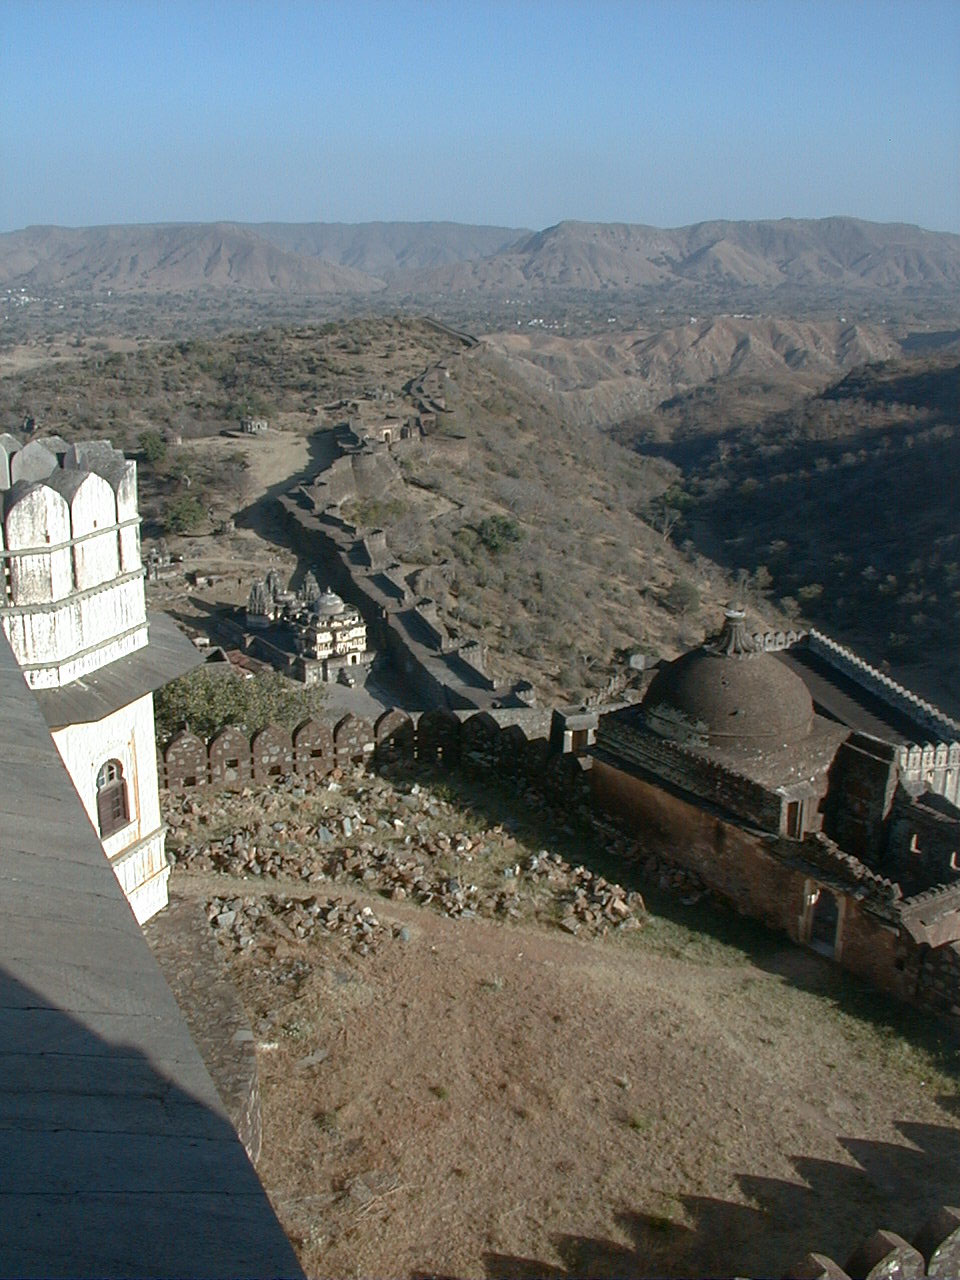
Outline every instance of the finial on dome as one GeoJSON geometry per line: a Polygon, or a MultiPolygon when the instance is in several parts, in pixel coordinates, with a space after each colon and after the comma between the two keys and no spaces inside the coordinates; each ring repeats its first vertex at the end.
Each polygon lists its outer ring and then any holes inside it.
{"type": "Polygon", "coordinates": [[[718,637],[709,645],[714,652],[733,657],[747,656],[756,652],[756,647],[752,638],[747,632],[745,624],[745,611],[741,605],[731,604],[724,609],[724,626],[718,637]]]}

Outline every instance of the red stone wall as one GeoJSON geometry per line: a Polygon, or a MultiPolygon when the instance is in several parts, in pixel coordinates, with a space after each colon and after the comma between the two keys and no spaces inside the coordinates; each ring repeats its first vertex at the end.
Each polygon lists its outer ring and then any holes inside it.
{"type": "MultiPolygon", "coordinates": [[[[787,934],[793,941],[800,941],[807,881],[821,884],[809,871],[796,868],[775,855],[768,841],[654,785],[595,759],[590,776],[595,799],[611,816],[635,822],[642,841],[677,865],[696,872],[708,886],[728,899],[737,909],[787,934]]],[[[904,958],[909,945],[895,925],[862,908],[858,901],[827,880],[826,887],[844,901],[840,956],[843,966],[896,997],[910,999],[909,983],[904,972],[904,958]]]]}
{"type": "Polygon", "coordinates": [[[806,877],[769,854],[762,839],[655,785],[596,760],[589,775],[596,800],[613,817],[635,821],[642,841],[680,866],[693,871],[738,908],[797,939],[806,877]]]}

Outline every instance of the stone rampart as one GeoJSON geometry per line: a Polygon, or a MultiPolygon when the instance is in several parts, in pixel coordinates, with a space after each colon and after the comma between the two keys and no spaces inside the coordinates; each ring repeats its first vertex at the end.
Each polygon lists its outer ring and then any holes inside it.
{"type": "Polygon", "coordinates": [[[45,688],[66,684],[147,643],[136,489],[136,465],[104,441],[69,446],[56,438],[46,441],[34,441],[18,450],[2,442],[0,476],[0,518],[0,618],[30,687],[45,688]]]}
{"type": "MultiPolygon", "coordinates": [[[[836,957],[847,968],[897,998],[950,1017],[960,1017],[960,944],[953,943],[960,929],[960,890],[951,884],[904,900],[897,885],[818,833],[799,841],[765,833],[724,814],[724,787],[734,787],[739,806],[755,785],[716,766],[704,768],[703,781],[711,786],[720,809],[707,808],[654,782],[606,765],[601,752],[587,771],[578,755],[550,748],[543,715],[519,707],[514,715],[505,710],[460,714],[444,709],[412,714],[392,708],[372,723],[350,715],[331,725],[311,718],[291,732],[272,725],[251,736],[236,726],[226,726],[208,741],[183,730],[158,753],[160,784],[177,793],[209,785],[241,787],[252,782],[268,783],[289,775],[324,777],[336,769],[369,762],[379,767],[407,761],[443,770],[456,766],[528,781],[569,810],[579,805],[598,824],[611,821],[670,863],[701,878],[704,884],[741,910],[802,943],[809,940],[809,906],[821,888],[843,903],[843,943],[836,957]]],[[[672,744],[679,767],[686,754],[672,744]]],[[[759,807],[768,803],[765,794],[754,798],[759,807]]]]}
{"type": "Polygon", "coordinates": [[[504,766],[509,772],[527,768],[533,760],[541,762],[536,771],[547,772],[549,751],[546,737],[528,735],[524,722],[542,723],[543,716],[531,717],[525,708],[497,712],[497,720],[487,713],[459,714],[443,709],[411,714],[395,709],[387,710],[373,723],[349,714],[332,724],[310,717],[290,731],[271,724],[251,735],[235,724],[225,725],[206,741],[186,729],[175,734],[158,752],[158,774],[161,786],[180,792],[204,786],[238,787],[291,775],[326,777],[333,769],[371,760],[384,764],[402,760],[448,766],[465,758],[484,767],[504,766]]]}
{"type": "Polygon", "coordinates": [[[946,1206],[938,1209],[912,1238],[912,1242],[889,1230],[877,1230],[856,1247],[842,1267],[825,1254],[810,1252],[785,1272],[786,1280],[920,1280],[924,1277],[955,1277],[960,1275],[960,1207],[946,1206]]]}
{"type": "Polygon", "coordinates": [[[782,630],[752,633],[750,637],[755,649],[766,652],[777,652],[790,648],[799,643],[807,636],[806,632],[791,629],[786,631],[782,630]]]}
{"type": "Polygon", "coordinates": [[[747,778],[673,742],[630,728],[626,728],[608,719],[599,726],[598,747],[606,748],[655,775],[662,777],[688,792],[752,821],[762,830],[779,830],[782,804],[780,797],[747,778]]]}
{"type": "Polygon", "coordinates": [[[356,498],[356,485],[351,456],[345,455],[334,460],[311,485],[307,491],[316,507],[322,508],[328,505],[337,505],[356,498]]]}
{"type": "Polygon", "coordinates": [[[897,748],[897,762],[904,782],[921,786],[944,797],[960,808],[960,741],[948,740],[926,745],[910,744],[897,748]]]}
{"type": "Polygon", "coordinates": [[[868,691],[875,694],[892,706],[902,711],[923,727],[929,729],[940,739],[949,741],[960,737],[960,722],[952,719],[929,702],[867,663],[851,650],[831,639],[816,629],[810,629],[805,642],[809,649],[868,691]]]}
{"type": "Polygon", "coordinates": [[[369,571],[357,528],[339,519],[330,512],[306,511],[291,494],[280,499],[280,505],[289,523],[290,533],[314,562],[322,562],[328,582],[345,599],[361,610],[374,646],[388,651],[409,687],[423,706],[442,706],[472,711],[493,701],[497,692],[495,682],[476,663],[476,652],[469,647],[462,655],[433,623],[422,629],[418,618],[410,625],[409,591],[400,574],[393,574],[391,581],[381,586],[384,570],[369,571]]]}

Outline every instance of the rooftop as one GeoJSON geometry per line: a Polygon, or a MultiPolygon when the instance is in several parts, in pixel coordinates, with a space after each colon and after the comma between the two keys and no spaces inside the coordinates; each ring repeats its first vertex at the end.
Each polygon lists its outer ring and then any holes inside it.
{"type": "Polygon", "coordinates": [[[300,1276],[299,1266],[233,1128],[53,744],[36,698],[27,687],[6,638],[0,631],[0,836],[4,848],[0,862],[0,1275],[300,1276]]]}

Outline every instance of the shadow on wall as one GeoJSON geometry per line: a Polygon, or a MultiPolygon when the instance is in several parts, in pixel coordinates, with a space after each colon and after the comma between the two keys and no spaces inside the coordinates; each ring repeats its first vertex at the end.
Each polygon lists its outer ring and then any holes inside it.
{"type": "Polygon", "coordinates": [[[147,1011],[104,1008],[103,991],[92,990],[78,997],[93,1006],[82,1022],[5,972],[0,970],[0,1251],[0,1276],[111,1275],[226,1277],[302,1274],[253,1169],[228,1121],[161,1074],[139,1048],[109,1039],[108,1028],[142,1018],[144,1040],[156,1037],[159,1051],[169,1029],[147,1011]]]}

